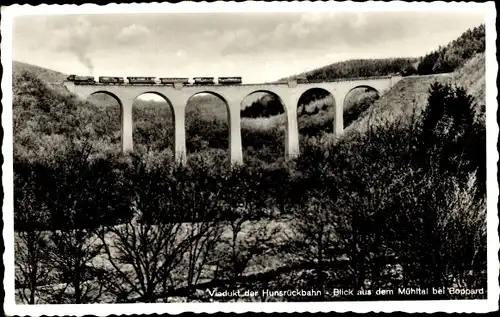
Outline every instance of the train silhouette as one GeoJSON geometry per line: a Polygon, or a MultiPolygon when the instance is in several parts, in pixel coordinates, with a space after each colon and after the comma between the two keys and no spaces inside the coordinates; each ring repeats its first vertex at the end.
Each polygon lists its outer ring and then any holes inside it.
{"type": "MultiPolygon", "coordinates": [[[[173,85],[177,84],[190,85],[215,85],[216,83],[214,77],[194,77],[192,82],[187,78],[173,78],[164,77],[157,80],[156,77],[126,77],[127,81],[123,77],[103,76],[98,77],[98,81],[97,82],[93,76],[85,76],[71,75],[67,77],[67,81],[71,81],[77,84],[94,84],[98,83],[103,84],[116,84],[114,85],[122,84],[153,85],[173,85]]],[[[242,77],[218,77],[216,82],[220,85],[227,85],[242,84],[242,77]]]]}

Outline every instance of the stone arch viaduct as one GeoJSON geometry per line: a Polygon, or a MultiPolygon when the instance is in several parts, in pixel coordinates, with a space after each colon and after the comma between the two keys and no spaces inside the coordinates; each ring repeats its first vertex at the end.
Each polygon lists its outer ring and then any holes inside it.
{"type": "Polygon", "coordinates": [[[193,96],[200,93],[207,93],[217,96],[223,100],[227,107],[228,115],[230,158],[233,164],[243,163],[240,122],[240,110],[242,101],[248,96],[257,92],[264,92],[276,95],[280,100],[285,110],[287,121],[285,141],[285,155],[287,159],[295,157],[299,154],[299,137],[297,117],[297,110],[299,99],[307,90],[319,88],[327,91],[333,96],[335,103],[333,132],[339,135],[343,130],[343,106],[347,94],[355,88],[364,87],[375,89],[381,95],[395,85],[401,78],[400,76],[385,76],[338,80],[328,82],[298,83],[294,81],[275,83],[228,85],[188,85],[184,86],[142,85],[123,84],[119,85],[89,84],[76,84],[72,82],[63,82],[69,91],[74,93],[82,98],[87,98],[93,94],[100,93],[108,94],[117,100],[121,108],[121,129],[122,151],[129,151],[133,150],[133,140],[132,133],[133,129],[132,108],[134,100],[139,96],[146,93],[154,93],[164,98],[170,106],[173,112],[174,129],[175,133],[174,137],[175,159],[179,162],[183,162],[186,156],[185,123],[185,110],[188,100],[193,96]]]}

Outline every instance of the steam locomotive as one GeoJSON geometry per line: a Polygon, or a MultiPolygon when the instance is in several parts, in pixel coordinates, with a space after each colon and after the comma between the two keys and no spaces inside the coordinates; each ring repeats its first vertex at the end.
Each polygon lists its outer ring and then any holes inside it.
{"type": "Polygon", "coordinates": [[[68,82],[69,81],[72,81],[76,83],[82,83],[91,84],[95,84],[95,80],[93,76],[78,76],[73,74],[67,77],[68,82]]]}

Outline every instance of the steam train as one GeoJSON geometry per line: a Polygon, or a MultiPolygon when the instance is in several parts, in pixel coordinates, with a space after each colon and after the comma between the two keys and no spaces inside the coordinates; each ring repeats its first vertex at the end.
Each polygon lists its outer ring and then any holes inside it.
{"type": "MultiPolygon", "coordinates": [[[[175,85],[175,84],[192,85],[188,78],[161,77],[158,82],[155,77],[127,77],[127,83],[133,85],[153,85],[157,84],[166,85],[175,85]]],[[[67,77],[67,81],[71,81],[77,84],[97,84],[93,76],[85,76],[71,75],[67,77]]],[[[98,83],[105,84],[126,84],[124,77],[101,76],[98,79],[98,83]]],[[[242,84],[242,77],[218,77],[217,82],[220,85],[242,84]]],[[[193,77],[193,85],[215,85],[215,81],[214,77],[193,77]]]]}

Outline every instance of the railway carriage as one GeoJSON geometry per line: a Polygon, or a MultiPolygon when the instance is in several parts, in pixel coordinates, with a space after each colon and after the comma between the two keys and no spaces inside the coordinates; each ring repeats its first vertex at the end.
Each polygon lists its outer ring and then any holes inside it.
{"type": "Polygon", "coordinates": [[[110,84],[123,84],[124,82],[124,78],[120,77],[101,76],[100,76],[99,79],[99,83],[110,84]]]}
{"type": "Polygon", "coordinates": [[[242,82],[242,77],[219,77],[218,79],[218,83],[221,85],[237,84],[241,84],[242,82]]]}
{"type": "Polygon", "coordinates": [[[160,79],[160,83],[164,85],[173,85],[177,83],[177,84],[190,85],[189,78],[158,78],[160,79]]]}
{"type": "Polygon", "coordinates": [[[214,77],[194,77],[193,80],[194,80],[194,84],[206,84],[210,85],[215,84],[214,79],[214,77]]]}
{"type": "Polygon", "coordinates": [[[148,84],[146,85],[152,84],[156,84],[156,77],[127,77],[129,84],[148,84]]]}
{"type": "Polygon", "coordinates": [[[297,77],[296,79],[297,83],[308,83],[308,81],[307,77],[297,77]]]}

